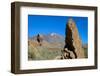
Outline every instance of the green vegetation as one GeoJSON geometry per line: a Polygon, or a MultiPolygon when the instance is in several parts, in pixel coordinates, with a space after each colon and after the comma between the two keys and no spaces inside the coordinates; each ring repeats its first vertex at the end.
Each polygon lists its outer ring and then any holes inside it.
{"type": "Polygon", "coordinates": [[[83,48],[84,50],[85,58],[88,58],[88,48],[83,48]]]}
{"type": "MultiPolygon", "coordinates": [[[[40,46],[38,43],[31,41],[30,41],[28,45],[28,60],[50,60],[57,59],[61,58],[62,52],[61,51],[63,48],[64,44],[60,43],[52,43],[42,42],[44,43],[40,46]],[[61,45],[60,46],[60,44],[61,44],[61,45]]],[[[85,58],[88,58],[88,48],[87,47],[83,47],[85,56],[85,58]]]]}
{"type": "Polygon", "coordinates": [[[32,47],[34,46],[29,46],[28,49],[28,59],[31,60],[51,60],[56,58],[56,57],[61,55],[61,48],[51,48],[42,46],[32,47]]]}

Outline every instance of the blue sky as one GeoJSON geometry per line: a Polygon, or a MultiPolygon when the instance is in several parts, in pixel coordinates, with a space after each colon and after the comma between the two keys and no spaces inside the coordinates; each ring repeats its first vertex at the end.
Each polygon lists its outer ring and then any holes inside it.
{"type": "Polygon", "coordinates": [[[84,44],[88,43],[88,18],[86,17],[77,17],[63,16],[51,16],[47,15],[49,16],[45,15],[28,15],[28,36],[30,37],[34,36],[38,34],[44,34],[57,33],[63,36],[65,36],[65,30],[66,24],[69,18],[72,18],[75,22],[79,32],[80,38],[82,39],[82,43],[84,44]]]}

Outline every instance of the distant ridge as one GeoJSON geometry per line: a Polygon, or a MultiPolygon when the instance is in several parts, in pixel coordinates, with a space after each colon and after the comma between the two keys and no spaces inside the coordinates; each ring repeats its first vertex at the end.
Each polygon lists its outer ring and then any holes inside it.
{"type": "MultiPolygon", "coordinates": [[[[40,38],[41,36],[43,39],[43,41],[50,42],[64,42],[64,37],[56,33],[49,33],[51,34],[47,34],[43,35],[45,34],[40,34],[40,38]]],[[[32,36],[34,37],[28,38],[34,41],[36,41],[37,36],[32,36]]]]}

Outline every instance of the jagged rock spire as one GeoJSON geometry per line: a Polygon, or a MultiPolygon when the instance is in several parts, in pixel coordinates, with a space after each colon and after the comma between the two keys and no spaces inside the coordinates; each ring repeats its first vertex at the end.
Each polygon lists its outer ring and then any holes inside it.
{"type": "MultiPolygon", "coordinates": [[[[80,37],[79,36],[78,29],[77,29],[75,21],[71,18],[67,21],[69,22],[66,24],[66,28],[65,32],[66,30],[65,37],[66,35],[65,40],[65,46],[63,52],[64,52],[63,56],[64,54],[64,59],[68,59],[77,58],[84,58],[85,56],[84,55],[84,51],[82,47],[82,43],[80,37]],[[66,49],[67,49],[67,50],[66,51],[66,49]]],[[[81,26],[81,25],[80,24],[80,26],[81,26]]]]}

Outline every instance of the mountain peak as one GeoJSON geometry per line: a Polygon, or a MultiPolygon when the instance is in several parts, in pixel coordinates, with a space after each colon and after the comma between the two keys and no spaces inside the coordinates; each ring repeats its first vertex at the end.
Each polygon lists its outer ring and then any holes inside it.
{"type": "MultiPolygon", "coordinates": [[[[39,34],[40,36],[43,40],[43,41],[52,42],[64,42],[64,37],[63,36],[53,32],[54,33],[46,34],[39,34]]],[[[37,39],[37,36],[32,36],[34,37],[30,38],[31,39],[34,41],[38,40],[37,39]]]]}
{"type": "Polygon", "coordinates": [[[58,34],[55,33],[51,33],[50,36],[54,36],[58,34]]]}

